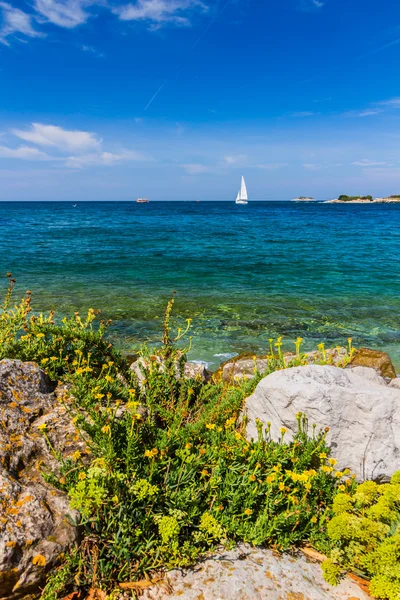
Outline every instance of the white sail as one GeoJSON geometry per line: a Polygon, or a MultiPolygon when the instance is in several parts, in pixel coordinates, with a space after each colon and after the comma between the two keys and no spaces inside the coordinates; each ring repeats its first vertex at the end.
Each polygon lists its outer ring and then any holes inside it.
{"type": "Polygon", "coordinates": [[[241,186],[236,198],[236,204],[247,204],[248,202],[248,196],[245,181],[243,175],[241,181],[241,186]]]}
{"type": "Polygon", "coordinates": [[[243,175],[241,181],[240,199],[243,200],[248,200],[247,190],[245,182],[243,175]]]}

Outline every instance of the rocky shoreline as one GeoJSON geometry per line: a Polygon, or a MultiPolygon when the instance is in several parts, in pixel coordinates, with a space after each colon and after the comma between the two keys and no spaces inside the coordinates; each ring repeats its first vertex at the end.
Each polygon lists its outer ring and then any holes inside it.
{"type": "Polygon", "coordinates": [[[400,197],[392,198],[388,197],[386,198],[376,198],[372,200],[360,198],[349,200],[345,200],[335,199],[326,201],[323,203],[330,203],[353,204],[385,204],[400,203],[400,197]]]}
{"type": "MultiPolygon", "coordinates": [[[[76,453],[83,457],[88,452],[68,411],[68,390],[62,386],[55,387],[36,363],[5,359],[0,362],[0,416],[4,426],[0,433],[0,446],[2,458],[0,464],[0,598],[8,600],[35,598],[47,572],[58,564],[61,556],[79,540],[79,514],[69,507],[68,496],[50,483],[52,476],[59,477],[58,462],[53,455],[64,456],[76,453]],[[46,430],[46,439],[39,433],[46,430]]],[[[271,419],[271,439],[279,440],[283,429],[287,432],[288,440],[295,432],[299,414],[307,414],[310,422],[329,431],[328,440],[334,451],[340,469],[350,468],[361,481],[367,478],[386,480],[398,469],[400,461],[400,384],[389,356],[385,353],[368,349],[357,350],[349,364],[345,364],[346,348],[326,350],[325,358],[330,364],[320,365],[321,353],[315,352],[304,356],[305,365],[289,367],[296,355],[285,354],[285,363],[289,368],[276,371],[261,379],[254,392],[244,403],[247,439],[256,438],[259,419],[265,424],[271,419]]],[[[199,597],[192,594],[204,586],[206,580],[214,582],[201,597],[205,599],[216,600],[231,582],[235,582],[235,594],[231,598],[259,598],[251,590],[267,590],[272,598],[280,598],[282,593],[295,594],[302,590],[300,580],[310,577],[312,596],[321,600],[359,598],[365,600],[368,596],[348,580],[341,588],[330,588],[304,558],[277,558],[269,550],[248,549],[210,557],[200,568],[170,575],[177,593],[172,595],[157,584],[144,593],[146,599],[180,598],[186,600],[199,597]],[[293,575],[286,584],[282,579],[282,566],[286,560],[293,575]],[[255,556],[262,570],[254,571],[255,556]],[[281,579],[280,587],[275,584],[278,574],[281,579]],[[247,561],[241,562],[243,552],[247,561]],[[267,573],[263,567],[268,563],[267,573]]],[[[267,358],[243,356],[226,361],[213,376],[198,364],[186,362],[182,376],[188,379],[206,382],[212,377],[231,383],[260,376],[268,365],[267,358]]],[[[131,370],[140,378],[140,359],[131,365],[131,370]]]]}

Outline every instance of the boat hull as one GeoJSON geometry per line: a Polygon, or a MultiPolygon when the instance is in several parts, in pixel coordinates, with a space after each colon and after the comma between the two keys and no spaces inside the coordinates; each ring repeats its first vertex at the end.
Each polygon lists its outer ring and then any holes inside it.
{"type": "Polygon", "coordinates": [[[236,202],[234,203],[239,204],[244,204],[242,205],[248,204],[248,201],[242,200],[236,200],[236,202]]]}

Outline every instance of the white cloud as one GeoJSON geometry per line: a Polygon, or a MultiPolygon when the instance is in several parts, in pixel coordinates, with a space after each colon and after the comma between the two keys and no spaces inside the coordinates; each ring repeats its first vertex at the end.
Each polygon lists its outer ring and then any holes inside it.
{"type": "Polygon", "coordinates": [[[288,163],[283,163],[285,162],[281,163],[275,163],[257,164],[256,166],[257,168],[267,170],[274,170],[282,168],[288,166],[288,163]]]}
{"type": "Polygon", "coordinates": [[[225,163],[230,165],[239,163],[243,163],[247,158],[247,156],[243,154],[239,154],[241,155],[228,155],[224,157],[224,159],[225,163]]]}
{"type": "Polygon", "coordinates": [[[190,13],[195,10],[199,10],[205,12],[208,10],[206,5],[200,0],[138,0],[133,4],[131,3],[114,9],[114,12],[118,15],[121,20],[142,20],[151,22],[157,28],[165,24],[171,24],[179,26],[190,26],[190,13]]]}
{"type": "Polygon", "coordinates": [[[34,30],[31,24],[31,16],[5,2],[0,2],[0,7],[2,14],[2,24],[0,30],[0,43],[8,45],[7,37],[15,33],[19,33],[29,37],[40,37],[44,35],[34,30]]]}
{"type": "Polygon", "coordinates": [[[186,164],[182,165],[182,166],[188,174],[193,175],[202,174],[210,171],[210,167],[200,164],[193,163],[191,164],[186,164]]]}
{"type": "Polygon", "coordinates": [[[34,7],[38,14],[47,21],[64,28],[73,28],[86,22],[90,15],[83,9],[86,7],[96,3],[90,0],[34,0],[34,7]]]}
{"type": "Polygon", "coordinates": [[[36,148],[29,147],[25,146],[21,146],[17,148],[11,148],[4,146],[0,146],[0,158],[8,158],[26,160],[52,160],[52,157],[36,148]]]}
{"type": "Polygon", "coordinates": [[[363,111],[362,111],[357,114],[358,117],[364,117],[373,116],[382,112],[382,110],[380,109],[367,109],[363,111]]]}
{"type": "Polygon", "coordinates": [[[367,159],[360,159],[360,160],[352,162],[351,164],[356,166],[367,167],[383,166],[388,164],[385,162],[380,162],[367,159]]]}
{"type": "Polygon", "coordinates": [[[90,166],[113,166],[122,161],[135,161],[144,160],[147,158],[141,153],[129,150],[124,150],[119,153],[104,152],[88,154],[81,156],[71,156],[66,159],[65,165],[70,168],[79,169],[90,166]]]}
{"type": "Polygon", "coordinates": [[[82,45],[81,47],[82,51],[87,52],[92,54],[98,58],[104,58],[105,55],[97,50],[93,47],[92,46],[82,45]]]}
{"type": "Polygon", "coordinates": [[[385,101],[380,102],[379,104],[396,108],[400,108],[400,97],[394,97],[385,101]]]}
{"type": "Polygon", "coordinates": [[[320,169],[320,166],[316,164],[312,163],[306,163],[302,165],[304,169],[309,170],[315,171],[320,169]]]}
{"type": "Polygon", "coordinates": [[[60,127],[52,125],[46,125],[38,123],[32,123],[31,129],[27,131],[16,129],[12,130],[12,133],[19,138],[32,143],[42,146],[52,146],[62,151],[83,152],[100,148],[101,140],[97,138],[94,133],[76,130],[66,130],[60,127]]]}
{"type": "Polygon", "coordinates": [[[302,111],[298,112],[295,112],[291,113],[291,115],[292,117],[301,118],[315,116],[313,115],[317,114],[311,111],[302,111]]]}

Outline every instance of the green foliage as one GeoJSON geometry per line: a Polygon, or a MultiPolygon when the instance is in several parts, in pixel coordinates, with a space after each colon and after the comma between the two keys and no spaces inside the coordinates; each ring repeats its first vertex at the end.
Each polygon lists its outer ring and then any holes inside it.
{"type": "Polygon", "coordinates": [[[367,200],[372,201],[373,199],[373,197],[371,195],[361,196],[362,195],[356,196],[340,195],[338,198],[339,200],[344,202],[348,201],[361,200],[367,200]]]}
{"type": "Polygon", "coordinates": [[[334,515],[328,523],[327,530],[331,558],[323,564],[324,577],[331,585],[337,583],[342,569],[349,569],[357,571],[371,579],[371,593],[378,598],[386,598],[390,600],[400,600],[400,470],[393,475],[390,484],[379,485],[371,481],[366,481],[346,493],[340,493],[334,499],[332,509],[334,515]]]}
{"type": "Polygon", "coordinates": [[[83,358],[87,361],[86,368],[90,368],[97,372],[105,361],[111,358],[123,369],[127,367],[120,356],[103,337],[110,323],[102,320],[95,329],[93,325],[96,318],[96,312],[91,308],[83,319],[76,311],[73,317],[63,319],[58,324],[54,320],[54,315],[52,311],[47,315],[41,314],[37,315],[31,314],[31,292],[27,291],[25,297],[14,307],[10,308],[15,280],[9,272],[8,276],[9,284],[4,303],[0,310],[0,360],[6,358],[37,362],[55,382],[68,373],[78,369],[83,358]]]}

